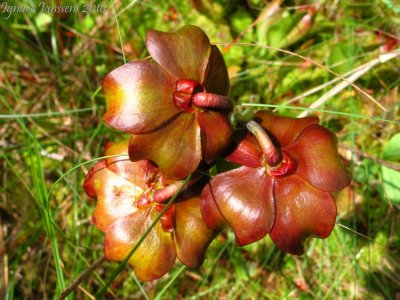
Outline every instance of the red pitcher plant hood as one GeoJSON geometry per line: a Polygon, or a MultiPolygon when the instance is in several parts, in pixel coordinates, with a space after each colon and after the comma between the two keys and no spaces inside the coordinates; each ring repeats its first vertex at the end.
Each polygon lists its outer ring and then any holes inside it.
{"type": "MultiPolygon", "coordinates": [[[[151,161],[143,160],[132,162],[122,157],[114,157],[96,163],[87,175],[84,184],[85,191],[90,197],[97,198],[97,204],[92,220],[99,229],[105,232],[105,255],[107,259],[115,261],[122,261],[129,253],[164,208],[166,203],[179,189],[184,181],[167,179],[151,161]]],[[[146,281],[160,278],[172,268],[176,258],[189,267],[196,268],[202,264],[205,252],[209,244],[216,235],[216,231],[211,230],[204,224],[200,211],[200,197],[189,193],[178,198],[166,211],[130,258],[128,262],[134,269],[139,279],[146,281]]],[[[128,141],[116,143],[108,143],[106,150],[106,156],[123,155],[128,148],[128,141]]]]}
{"type": "Polygon", "coordinates": [[[231,140],[232,130],[228,117],[233,105],[227,97],[229,90],[229,77],[222,55],[216,46],[211,44],[205,33],[197,26],[187,25],[172,33],[148,30],[146,44],[152,59],[138,60],[122,65],[107,75],[103,82],[103,86],[107,107],[104,117],[105,122],[116,129],[133,134],[129,148],[129,155],[132,162],[146,159],[154,161],[163,173],[170,178],[181,179],[194,172],[202,159],[207,163],[212,162],[216,156],[226,149],[231,140]]]}
{"type": "Polygon", "coordinates": [[[303,244],[306,238],[312,236],[320,238],[327,238],[333,229],[337,213],[335,203],[330,193],[343,189],[351,180],[343,166],[337,150],[337,138],[332,132],[319,125],[318,117],[294,118],[276,116],[265,111],[255,114],[255,121],[249,122],[247,126],[251,132],[239,141],[233,151],[228,155],[227,160],[242,165],[238,168],[215,176],[203,190],[201,208],[204,220],[211,229],[226,226],[231,227],[234,231],[239,245],[244,245],[257,241],[269,233],[272,240],[283,251],[299,255],[304,252],[303,244]]]}

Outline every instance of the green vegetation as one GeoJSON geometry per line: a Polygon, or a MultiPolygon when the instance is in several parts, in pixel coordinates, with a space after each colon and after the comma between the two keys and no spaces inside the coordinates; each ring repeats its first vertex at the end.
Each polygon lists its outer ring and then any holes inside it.
{"type": "Polygon", "coordinates": [[[104,291],[107,299],[391,299],[400,297],[400,155],[400,107],[399,103],[400,85],[400,6],[394,1],[320,1],[312,7],[301,1],[282,1],[279,9],[261,0],[234,1],[226,0],[155,1],[94,1],[92,7],[85,1],[2,1],[0,8],[0,172],[2,183],[0,187],[0,299],[55,299],[76,280],[68,299],[87,299],[104,291]],[[353,179],[352,185],[336,195],[339,216],[334,231],[327,240],[310,240],[305,255],[297,257],[280,252],[267,237],[257,243],[241,248],[236,246],[232,232],[225,231],[211,244],[203,266],[198,270],[190,270],[178,263],[170,274],[155,282],[139,282],[131,268],[103,260],[103,233],[90,224],[95,204],[85,194],[82,187],[84,176],[93,163],[92,159],[103,155],[106,141],[122,138],[122,134],[106,126],[102,121],[105,103],[101,88],[102,79],[108,72],[127,61],[146,57],[145,34],[151,28],[170,32],[185,24],[199,25],[223,52],[231,78],[231,99],[236,102],[233,121],[250,119],[253,111],[261,108],[272,109],[281,115],[296,116],[308,113],[319,116],[322,124],[335,132],[340,140],[339,150],[353,179]],[[63,8],[77,9],[69,13],[48,11],[62,2],[63,8]]]}

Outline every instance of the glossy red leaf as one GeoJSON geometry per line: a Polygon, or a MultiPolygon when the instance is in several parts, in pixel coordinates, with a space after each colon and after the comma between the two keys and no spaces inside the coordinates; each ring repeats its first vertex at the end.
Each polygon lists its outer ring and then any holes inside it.
{"type": "Polygon", "coordinates": [[[176,31],[171,33],[154,30],[148,30],[147,35],[146,46],[153,59],[176,79],[192,79],[202,84],[204,78],[211,52],[211,45],[207,36],[200,28],[192,25],[186,25],[176,31]]]}
{"type": "Polygon", "coordinates": [[[266,111],[260,111],[255,114],[255,120],[257,121],[266,129],[273,135],[272,140],[279,142],[280,147],[284,147],[296,139],[297,136],[308,126],[312,124],[318,124],[319,122],[318,117],[293,118],[280,116],[275,115],[270,112],[266,111]]]}
{"type": "Polygon", "coordinates": [[[331,192],[340,190],[349,184],[351,180],[343,166],[337,150],[337,138],[331,131],[319,125],[312,124],[303,130],[296,140],[288,146],[285,150],[291,153],[298,162],[296,174],[297,174],[316,187],[322,190],[331,192]]]}
{"type": "Polygon", "coordinates": [[[206,111],[202,112],[197,112],[197,120],[200,127],[201,132],[202,148],[203,158],[207,163],[211,163],[221,152],[225,150],[228,145],[232,135],[233,130],[231,125],[229,121],[226,116],[218,112],[212,111],[206,111]]]}
{"type": "Polygon", "coordinates": [[[280,249],[291,254],[299,255],[304,252],[303,245],[306,238],[311,236],[315,237],[324,238],[328,237],[334,227],[336,218],[336,205],[332,198],[328,192],[324,192],[314,187],[298,176],[293,175],[291,176],[283,177],[275,181],[274,188],[274,193],[276,212],[275,221],[270,233],[271,238],[280,249]]]}
{"type": "Polygon", "coordinates": [[[263,158],[263,153],[259,144],[253,134],[249,133],[243,136],[243,132],[239,132],[234,138],[234,142],[235,146],[234,150],[227,155],[225,159],[231,162],[237,163],[246,166],[254,168],[261,167],[263,158]]]}
{"type": "Polygon", "coordinates": [[[213,44],[212,49],[211,56],[210,56],[203,85],[205,86],[207,92],[222,95],[228,95],[230,83],[229,82],[229,77],[225,62],[221,53],[217,47],[213,44]]]}
{"type": "Polygon", "coordinates": [[[263,168],[259,168],[255,169],[243,166],[237,169],[220,174],[214,177],[206,186],[203,190],[201,196],[202,200],[201,207],[204,222],[211,228],[217,228],[228,224],[234,231],[239,245],[245,245],[257,241],[266,235],[272,227],[274,220],[275,211],[272,192],[272,179],[268,176],[263,168]]]}

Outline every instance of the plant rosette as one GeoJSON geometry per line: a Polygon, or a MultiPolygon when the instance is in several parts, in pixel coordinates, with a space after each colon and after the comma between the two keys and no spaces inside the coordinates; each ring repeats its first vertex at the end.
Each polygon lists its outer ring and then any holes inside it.
{"type": "Polygon", "coordinates": [[[222,55],[216,46],[211,44],[205,33],[197,26],[187,25],[172,33],[149,30],[147,33],[146,46],[153,60],[138,60],[122,65],[107,75],[102,83],[107,105],[104,121],[111,126],[122,131],[133,134],[129,146],[129,156],[132,161],[147,159],[156,163],[165,176],[175,179],[182,179],[195,171],[202,160],[209,164],[231,143],[232,127],[228,118],[233,106],[227,97],[229,90],[229,77],[222,55]]]}
{"type": "MultiPolygon", "coordinates": [[[[181,188],[183,181],[167,179],[153,163],[147,160],[134,162],[113,157],[96,163],[87,175],[84,184],[85,191],[90,197],[97,198],[97,205],[91,221],[101,230],[105,232],[105,258],[114,261],[121,261],[125,259],[165,207],[167,201],[181,188]]],[[[175,200],[162,215],[160,219],[151,230],[128,260],[129,264],[133,267],[138,278],[144,281],[154,280],[160,278],[172,268],[176,257],[189,268],[197,268],[202,264],[205,252],[208,246],[218,232],[210,229],[204,224],[200,211],[200,198],[198,194],[186,191],[175,200]]],[[[128,147],[128,141],[116,143],[109,143],[106,148],[106,155],[111,156],[125,154],[128,147]]]]}
{"type": "Polygon", "coordinates": [[[317,117],[296,118],[280,117],[262,110],[255,115],[255,120],[248,123],[247,128],[252,132],[237,140],[236,147],[225,159],[243,166],[236,169],[216,175],[206,186],[202,192],[201,209],[204,221],[210,228],[231,227],[234,231],[239,245],[251,244],[269,234],[273,242],[282,250],[289,253],[299,255],[304,252],[303,242],[310,236],[325,238],[329,236],[334,226],[337,213],[335,203],[330,193],[341,190],[350,183],[350,179],[343,166],[337,150],[337,138],[332,132],[320,125],[317,117]]]}

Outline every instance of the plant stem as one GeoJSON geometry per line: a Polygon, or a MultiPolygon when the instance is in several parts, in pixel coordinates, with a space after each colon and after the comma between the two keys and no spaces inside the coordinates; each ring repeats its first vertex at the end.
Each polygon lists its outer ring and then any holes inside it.
{"type": "Polygon", "coordinates": [[[251,121],[246,124],[247,129],[252,133],[253,133],[256,138],[258,141],[262,149],[266,159],[268,165],[272,167],[277,166],[282,160],[282,153],[280,149],[276,148],[272,141],[261,125],[254,121],[251,121]]]}

